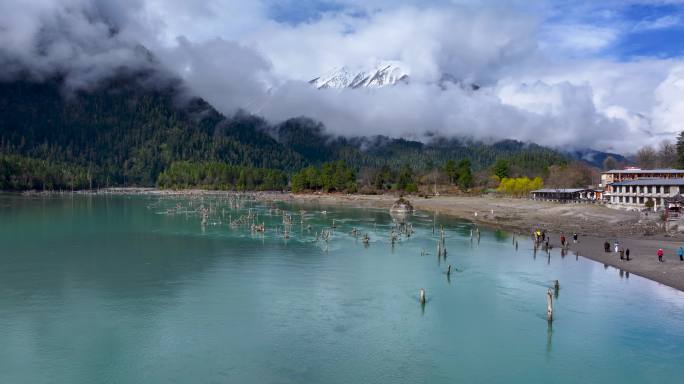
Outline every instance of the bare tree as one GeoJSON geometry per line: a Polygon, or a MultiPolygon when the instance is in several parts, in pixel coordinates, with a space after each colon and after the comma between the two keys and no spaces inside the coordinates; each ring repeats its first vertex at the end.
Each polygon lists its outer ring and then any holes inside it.
{"type": "Polygon", "coordinates": [[[643,146],[636,154],[636,162],[639,167],[643,169],[650,169],[655,168],[658,159],[657,152],[650,146],[643,146]]]}
{"type": "Polygon", "coordinates": [[[564,166],[553,165],[548,168],[548,175],[544,182],[544,185],[553,188],[567,188],[586,187],[593,184],[599,180],[600,175],[597,169],[589,166],[585,163],[577,161],[564,166]]]}
{"type": "Polygon", "coordinates": [[[618,165],[617,161],[614,157],[610,156],[609,156],[604,159],[603,164],[603,169],[606,170],[612,170],[617,169],[618,165]]]}
{"type": "Polygon", "coordinates": [[[677,148],[673,142],[669,140],[663,140],[660,144],[658,149],[657,158],[657,166],[661,168],[673,168],[677,166],[678,159],[677,148]]]}

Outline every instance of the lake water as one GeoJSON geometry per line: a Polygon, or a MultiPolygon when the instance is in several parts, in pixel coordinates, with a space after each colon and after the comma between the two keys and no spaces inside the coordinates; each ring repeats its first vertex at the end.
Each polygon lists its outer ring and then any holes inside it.
{"type": "Polygon", "coordinates": [[[517,251],[509,234],[482,229],[480,241],[470,239],[470,223],[418,212],[409,219],[415,231],[409,239],[404,236],[392,247],[389,238],[394,224],[386,210],[277,204],[293,215],[289,239],[282,238],[282,214],[265,202],[204,199],[141,197],[90,197],[32,198],[0,194],[0,383],[531,383],[542,382],[565,383],[681,383],[684,376],[684,293],[571,254],[533,252],[531,241],[520,237],[517,251]],[[247,226],[230,227],[227,223],[250,211],[266,224],[266,233],[253,234],[247,226]],[[561,285],[551,328],[546,321],[546,290],[557,278],[561,285]],[[437,258],[433,221],[446,228],[447,261],[437,258]],[[336,219],[331,241],[315,241],[316,233],[336,219]],[[419,288],[425,288],[429,302],[422,308],[418,301],[419,288]],[[201,204],[210,209],[205,225],[197,210],[201,204]],[[366,248],[360,238],[367,232],[371,240],[366,248]],[[457,268],[447,280],[446,264],[457,268]],[[350,233],[354,227],[361,229],[358,238],[350,233]]]}

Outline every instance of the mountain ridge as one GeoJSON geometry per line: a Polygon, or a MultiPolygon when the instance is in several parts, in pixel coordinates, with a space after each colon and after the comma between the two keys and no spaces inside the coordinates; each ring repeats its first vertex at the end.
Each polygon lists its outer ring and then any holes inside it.
{"type": "MultiPolygon", "coordinates": [[[[321,123],[305,117],[294,118],[273,124],[257,116],[241,112],[231,116],[224,116],[201,98],[188,97],[181,82],[174,81],[149,87],[149,74],[123,73],[109,79],[90,89],[77,91],[65,96],[63,81],[57,77],[40,82],[24,79],[0,82],[0,155],[21,156],[71,168],[94,187],[120,185],[154,186],[162,172],[176,162],[214,162],[237,166],[275,169],[290,173],[311,165],[319,165],[325,162],[341,160],[357,170],[387,167],[397,169],[408,164],[417,171],[433,169],[448,160],[470,159],[475,170],[487,168],[499,158],[509,159],[512,165],[522,172],[541,173],[547,165],[567,163],[569,157],[555,150],[534,144],[505,140],[490,144],[466,139],[435,137],[427,143],[383,136],[357,137],[343,137],[327,131],[321,123]]],[[[0,169],[7,178],[15,177],[9,171],[0,169]]],[[[29,178],[43,176],[24,175],[29,178]]]]}
{"type": "Polygon", "coordinates": [[[408,82],[410,72],[399,62],[387,61],[382,61],[371,67],[364,68],[360,67],[354,69],[344,66],[334,69],[320,76],[314,78],[308,82],[319,89],[336,88],[350,88],[354,89],[361,88],[376,88],[408,82]]]}

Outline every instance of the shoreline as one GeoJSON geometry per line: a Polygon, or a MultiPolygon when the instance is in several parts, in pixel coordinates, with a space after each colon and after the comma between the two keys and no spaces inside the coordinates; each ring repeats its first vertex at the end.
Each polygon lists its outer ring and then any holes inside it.
{"type": "MultiPolygon", "coordinates": [[[[564,233],[570,244],[568,250],[583,257],[648,279],[684,292],[684,261],[679,261],[676,251],[679,246],[684,246],[684,234],[669,235],[663,234],[647,235],[639,231],[648,230],[648,222],[644,223],[638,213],[613,209],[601,205],[583,204],[565,204],[501,197],[475,196],[439,196],[430,198],[408,197],[415,209],[467,220],[487,228],[504,230],[526,238],[531,238],[532,231],[538,228],[545,228],[550,237],[550,243],[555,249],[560,249],[560,234],[564,233]],[[612,246],[617,239],[624,249],[631,249],[630,261],[622,261],[616,252],[604,253],[603,243],[608,240],[612,246]],[[665,251],[664,262],[659,262],[656,255],[658,247],[665,251]],[[579,234],[579,243],[573,244],[571,240],[573,231],[579,234]]],[[[81,195],[136,195],[159,196],[217,196],[235,194],[249,194],[263,200],[341,205],[359,208],[369,207],[389,209],[398,197],[391,195],[298,194],[286,192],[242,192],[193,189],[187,190],[163,190],[152,188],[112,188],[104,190],[72,192],[81,195]]],[[[71,192],[23,193],[29,196],[64,195],[71,192]]]]}
{"type": "MultiPolygon", "coordinates": [[[[556,249],[560,249],[560,234],[564,233],[569,243],[568,251],[593,261],[639,276],[684,292],[684,261],[679,261],[676,251],[679,246],[684,246],[681,236],[669,237],[662,235],[647,236],[630,233],[626,225],[621,230],[596,230],[597,226],[603,226],[607,222],[600,221],[605,214],[618,216],[615,222],[636,214],[629,212],[616,210],[602,206],[590,206],[578,204],[560,204],[508,198],[445,196],[446,197],[416,198],[409,198],[416,210],[431,212],[467,220],[487,228],[504,230],[529,239],[535,226],[529,219],[539,217],[550,238],[550,245],[556,249]],[[603,244],[607,239],[612,246],[616,239],[624,249],[630,249],[630,261],[622,261],[616,252],[604,253],[603,244]],[[576,208],[581,211],[580,218],[569,218],[559,213],[559,219],[565,223],[560,225],[544,216],[557,214],[557,210],[566,210],[576,208]],[[580,222],[578,233],[579,237],[578,243],[572,244],[572,230],[578,227],[580,222]],[[656,254],[657,248],[662,248],[665,253],[662,263],[658,261],[656,254]],[[521,216],[516,220],[506,220],[511,215],[521,216]],[[597,216],[587,215],[586,211],[597,211],[597,216]],[[471,207],[479,207],[476,217],[471,207]],[[490,213],[494,208],[494,216],[490,213]],[[545,212],[549,208],[552,212],[545,212]]],[[[281,194],[273,199],[281,201],[316,202],[323,204],[359,207],[389,208],[397,197],[386,195],[281,194]]]]}

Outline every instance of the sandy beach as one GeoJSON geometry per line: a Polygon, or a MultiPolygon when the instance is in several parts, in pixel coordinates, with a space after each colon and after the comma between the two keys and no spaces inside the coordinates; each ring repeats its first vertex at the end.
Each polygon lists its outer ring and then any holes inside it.
{"type": "MultiPolygon", "coordinates": [[[[528,238],[535,228],[545,228],[550,237],[550,244],[556,248],[560,248],[560,234],[564,233],[569,241],[573,232],[579,233],[579,241],[576,245],[570,241],[569,252],[658,282],[684,292],[684,263],[677,257],[677,248],[684,245],[684,238],[681,234],[667,235],[658,232],[649,234],[655,230],[652,218],[645,220],[636,212],[617,210],[600,205],[588,204],[562,204],[510,198],[442,196],[427,199],[417,197],[409,198],[416,209],[467,219],[479,225],[503,229],[528,238]],[[606,240],[610,242],[619,241],[622,247],[630,249],[630,261],[621,261],[617,252],[605,253],[603,245],[606,240]],[[665,251],[664,262],[659,262],[656,255],[658,247],[665,251]]],[[[390,207],[397,197],[386,195],[289,194],[288,194],[271,196],[276,200],[292,200],[306,202],[318,202],[322,204],[341,204],[359,207],[390,207]]]]}

